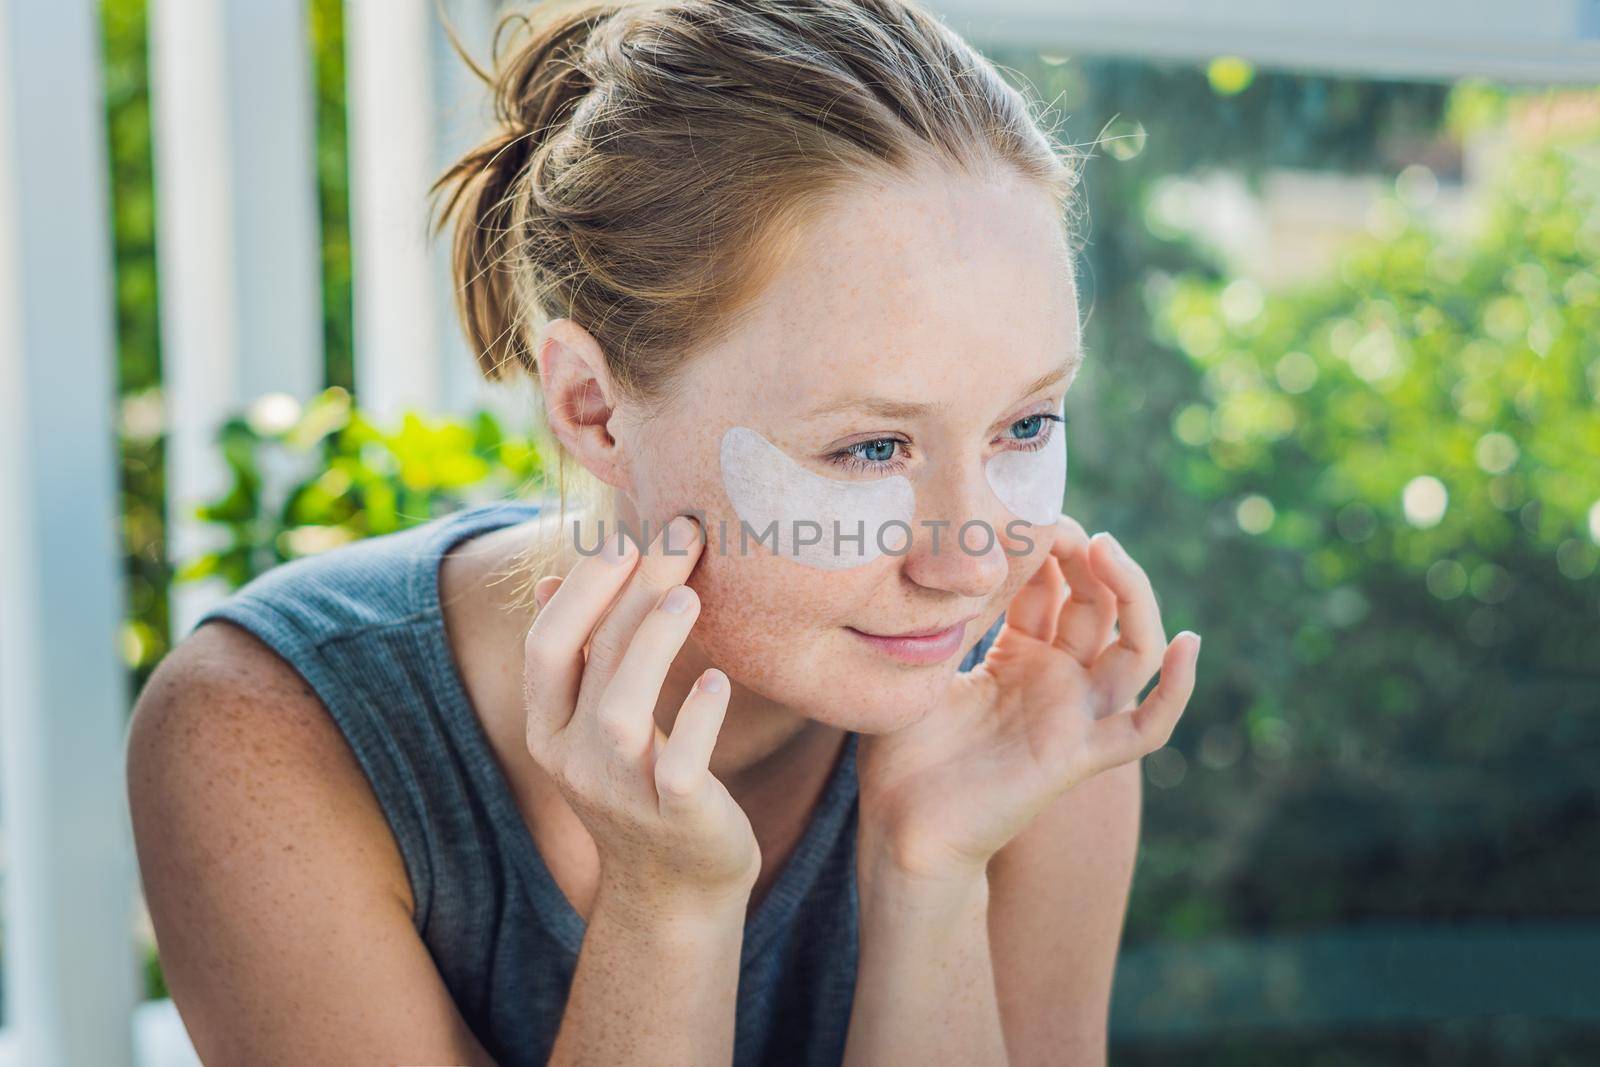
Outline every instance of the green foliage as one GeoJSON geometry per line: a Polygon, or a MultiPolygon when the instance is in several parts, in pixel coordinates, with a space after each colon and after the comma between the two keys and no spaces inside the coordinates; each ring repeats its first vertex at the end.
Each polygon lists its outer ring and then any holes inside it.
{"type": "Polygon", "coordinates": [[[421,523],[477,501],[522,495],[542,484],[542,458],[532,439],[506,434],[492,414],[482,411],[467,419],[436,418],[408,411],[396,427],[385,429],[354,406],[347,391],[337,387],[324,391],[300,412],[288,397],[270,397],[222,427],[218,446],[232,477],[225,494],[197,508],[196,516],[225,532],[224,546],[183,563],[176,581],[221,577],[234,588],[282,562],[421,523]]]}
{"type": "Polygon", "coordinates": [[[119,448],[122,528],[129,614],[123,628],[123,647],[136,693],[167,649],[169,568],[165,551],[163,510],[165,453],[160,427],[160,362],[155,198],[153,180],[146,41],[147,23],[144,0],[102,0],[104,95],[106,109],[116,311],[117,378],[123,401],[119,448]]]}
{"type": "MultiPolygon", "coordinates": [[[[1393,237],[1364,239],[1349,251],[1333,285],[1291,297],[1265,298],[1253,283],[1190,276],[1161,279],[1149,288],[1159,338],[1183,350],[1201,371],[1202,399],[1178,410],[1173,432],[1194,450],[1173,471],[1181,486],[1198,498],[1255,498],[1266,503],[1264,540],[1309,555],[1308,581],[1330,587],[1378,562],[1423,571],[1451,558],[1474,576],[1518,539],[1550,554],[1568,544],[1564,573],[1578,579],[1594,571],[1597,552],[1588,532],[1589,513],[1600,493],[1600,298],[1600,149],[1555,147],[1518,159],[1481,235],[1469,243],[1440,239],[1412,218],[1393,237]]],[[[1488,570],[1477,580],[1487,588],[1501,582],[1488,570]]]]}
{"type": "Polygon", "coordinates": [[[342,0],[308,0],[307,11],[310,24],[315,93],[316,165],[321,237],[321,256],[323,311],[323,333],[328,385],[354,390],[353,288],[350,231],[348,141],[342,0]]]}
{"type": "Polygon", "coordinates": [[[1194,397],[1171,407],[1157,479],[1182,491],[1160,549],[1180,562],[1182,576],[1161,580],[1209,636],[1199,695],[1169,752],[1151,758],[1152,779],[1174,796],[1147,848],[1153,862],[1131,925],[1140,936],[1189,937],[1242,928],[1296,929],[1365,919],[1567,916],[1590,908],[1565,870],[1600,802],[1584,752],[1599,749],[1600,582],[1593,524],[1600,489],[1600,135],[1520,153],[1492,193],[1484,223],[1467,239],[1444,238],[1398,208],[1391,232],[1355,242],[1328,281],[1298,292],[1264,293],[1250,282],[1198,273],[1153,274],[1143,287],[1156,340],[1197,373],[1194,397]],[[1197,894],[1211,899],[1204,922],[1192,923],[1197,894]]]}

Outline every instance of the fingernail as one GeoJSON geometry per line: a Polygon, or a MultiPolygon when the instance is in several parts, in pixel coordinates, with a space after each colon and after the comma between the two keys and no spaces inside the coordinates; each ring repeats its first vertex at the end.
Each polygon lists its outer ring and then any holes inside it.
{"type": "Polygon", "coordinates": [[[690,516],[680,515],[671,520],[667,528],[663,548],[666,553],[672,555],[683,555],[693,544],[698,532],[698,524],[690,516]]]}
{"type": "Polygon", "coordinates": [[[1129,555],[1114,535],[1107,533],[1107,538],[1110,543],[1117,558],[1124,562],[1131,562],[1129,555]]]}
{"type": "Polygon", "coordinates": [[[709,669],[701,675],[700,686],[703,691],[710,692],[719,692],[723,690],[725,685],[724,678],[720,672],[709,669]]]}
{"type": "Polygon", "coordinates": [[[681,613],[685,611],[694,603],[695,595],[687,586],[680,585],[670,589],[663,599],[661,605],[662,610],[671,613],[681,613]]]}

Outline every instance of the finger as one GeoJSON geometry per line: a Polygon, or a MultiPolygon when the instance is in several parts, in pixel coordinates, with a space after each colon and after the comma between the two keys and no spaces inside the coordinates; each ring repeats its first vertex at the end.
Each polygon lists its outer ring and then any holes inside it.
{"type": "Polygon", "coordinates": [[[583,684],[596,687],[595,692],[603,692],[628,649],[634,633],[643,620],[651,613],[667,590],[684,582],[699,559],[704,543],[699,523],[689,516],[681,514],[665,525],[644,551],[632,577],[594,633],[590,642],[583,684]]]}
{"type": "Polygon", "coordinates": [[[609,538],[606,549],[620,548],[619,554],[604,550],[581,560],[552,593],[534,619],[524,642],[524,696],[527,709],[527,739],[531,751],[537,753],[539,744],[565,726],[577,698],[584,669],[582,648],[630,575],[638,556],[635,547],[625,539],[609,538]]]}
{"type": "Polygon", "coordinates": [[[1096,720],[1090,728],[1088,743],[1091,761],[1098,770],[1108,769],[1141,757],[1166,745],[1193,693],[1201,638],[1197,633],[1185,630],[1175,637],[1163,656],[1159,682],[1138,706],[1096,720]]]}
{"type": "Polygon", "coordinates": [[[1109,533],[1096,534],[1091,543],[1092,558],[1096,571],[1114,595],[1118,633],[1117,640],[1103,649],[1091,668],[1091,677],[1110,707],[1118,706],[1141,689],[1155,671],[1167,642],[1153,588],[1147,575],[1126,553],[1109,533]]]}
{"type": "Polygon", "coordinates": [[[1067,598],[1068,591],[1057,559],[1052,555],[1046,555],[1041,564],[1014,596],[1007,606],[1005,613],[1007,627],[1020,631],[1043,642],[1050,642],[1054,635],[1057,617],[1067,598]]]}
{"type": "Polygon", "coordinates": [[[1071,523],[1071,528],[1057,537],[1052,546],[1052,553],[1061,567],[1071,594],[1057,616],[1052,642],[1087,667],[1094,662],[1111,638],[1117,613],[1115,593],[1097,576],[1090,559],[1090,540],[1080,524],[1063,516],[1064,523],[1071,523]]]}
{"type": "MultiPolygon", "coordinates": [[[[698,616],[699,599],[691,587],[679,584],[666,592],[655,607],[641,622],[605,688],[592,703],[595,726],[615,749],[630,759],[644,756],[653,735],[654,712],[671,665],[682,648],[698,616]]],[[[573,720],[585,716],[583,701],[573,720]]]]}
{"type": "Polygon", "coordinates": [[[699,678],[682,705],[669,735],[656,761],[654,774],[658,795],[665,811],[706,798],[706,789],[714,780],[709,769],[709,762],[725,718],[730,690],[726,675],[715,668],[708,668],[699,678]]]}
{"type": "Polygon", "coordinates": [[[538,607],[542,609],[563,581],[563,577],[552,575],[539,579],[534,588],[534,598],[538,607]]]}

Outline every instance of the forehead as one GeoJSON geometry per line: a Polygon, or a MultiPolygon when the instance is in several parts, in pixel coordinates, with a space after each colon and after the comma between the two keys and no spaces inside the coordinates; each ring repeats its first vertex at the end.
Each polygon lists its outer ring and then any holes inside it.
{"type": "Polygon", "coordinates": [[[879,181],[853,189],[807,230],[793,254],[731,335],[705,358],[702,369],[729,401],[741,399],[798,410],[842,392],[877,391],[891,397],[939,402],[957,389],[977,403],[993,395],[1008,403],[1024,385],[1078,351],[1080,336],[1071,260],[1056,205],[1047,192],[1021,179],[942,175],[910,183],[879,181]]]}

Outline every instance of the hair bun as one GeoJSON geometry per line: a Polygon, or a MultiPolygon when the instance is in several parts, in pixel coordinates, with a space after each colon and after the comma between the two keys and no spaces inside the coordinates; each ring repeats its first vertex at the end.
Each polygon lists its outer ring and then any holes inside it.
{"type": "MultiPolygon", "coordinates": [[[[513,227],[514,188],[538,155],[595,85],[583,59],[591,34],[626,4],[589,2],[539,5],[530,13],[507,14],[497,25],[491,46],[492,72],[486,72],[473,61],[452,31],[450,41],[476,75],[490,86],[497,126],[484,140],[460,157],[430,188],[437,217],[431,228],[436,234],[457,212],[474,223],[458,234],[457,255],[490,253],[481,285],[464,288],[460,296],[471,334],[480,339],[515,302],[510,275],[499,266],[503,238],[513,227]],[[502,59],[502,34],[513,25],[528,34],[502,59]],[[439,212],[438,193],[454,186],[439,212]]],[[[491,380],[504,377],[511,362],[533,372],[535,360],[519,330],[494,329],[495,343],[477,355],[485,373],[491,380]]]]}
{"type": "Polygon", "coordinates": [[[520,369],[537,375],[535,351],[543,325],[567,317],[592,335],[615,385],[641,399],[661,396],[690,354],[725,336],[779,270],[810,221],[862,175],[915,174],[930,160],[967,174],[1007,165],[1065,206],[1073,200],[1077,168],[1037,126],[1026,98],[917,0],[546,0],[500,16],[493,37],[493,74],[473,69],[492,91],[495,131],[456,161],[432,187],[449,198],[434,233],[456,218],[452,263],[457,309],[483,375],[498,380],[520,369]]]}
{"type": "Polygon", "coordinates": [[[545,142],[595,84],[583,55],[595,30],[623,7],[616,3],[585,3],[555,7],[542,22],[523,14],[506,20],[497,27],[492,48],[497,70],[492,83],[496,116],[504,129],[530,135],[536,146],[545,142]],[[506,64],[500,64],[500,33],[513,23],[529,31],[532,37],[517,47],[506,64]]]}

